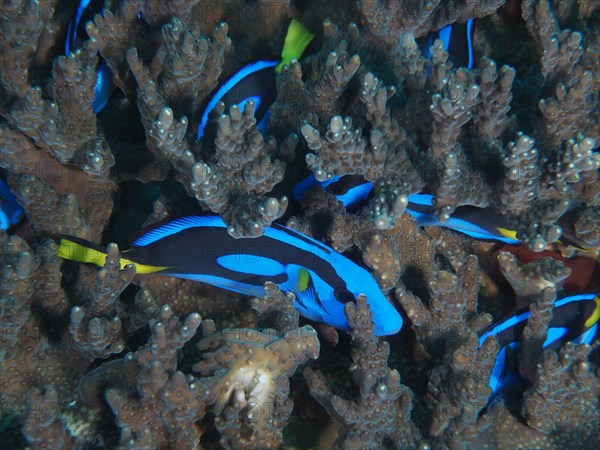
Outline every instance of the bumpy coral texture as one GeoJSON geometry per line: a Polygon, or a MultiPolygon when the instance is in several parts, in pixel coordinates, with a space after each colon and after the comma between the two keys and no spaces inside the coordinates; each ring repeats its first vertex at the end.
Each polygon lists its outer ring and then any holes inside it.
{"type": "Polygon", "coordinates": [[[582,290],[598,291],[600,232],[600,8],[595,0],[441,0],[273,1],[129,0],[89,3],[100,8],[80,26],[88,35],[65,55],[65,40],[79,5],[57,0],[6,0],[0,6],[0,173],[24,210],[24,218],[0,234],[0,437],[7,448],[390,448],[597,448],[600,434],[598,344],[567,343],[555,351],[544,349],[557,299],[582,290]],[[137,273],[125,262],[128,236],[142,226],[198,211],[220,214],[232,239],[261,236],[275,220],[327,244],[368,269],[386,297],[403,314],[404,328],[398,336],[375,337],[372,315],[363,295],[345,305],[350,332],[301,319],[293,296],[272,283],[264,284],[264,296],[253,298],[189,280],[137,273]],[[290,17],[299,20],[316,35],[304,54],[277,73],[266,131],[257,127],[257,99],[227,109],[219,102],[208,117],[203,138],[197,139],[202,114],[213,92],[247,62],[279,56],[290,17]],[[433,194],[433,215],[444,223],[462,206],[485,208],[501,215],[523,247],[481,241],[445,228],[420,226],[408,212],[410,194],[433,194]],[[496,337],[478,342],[482,330],[519,307],[532,312],[515,340],[519,348],[511,364],[521,383],[490,398],[489,378],[499,349],[496,337]],[[474,68],[458,67],[451,51],[435,40],[427,57],[421,50],[428,33],[475,18],[474,68]],[[292,189],[310,173],[322,183],[344,176],[371,181],[374,190],[362,203],[346,209],[329,188],[314,187],[297,202],[292,189]],[[62,234],[91,241],[107,255],[100,268],[59,258],[57,245],[62,234]],[[111,72],[109,103],[96,115],[92,108],[100,62],[111,72]],[[578,268],[585,263],[586,280],[574,283],[578,268]]]}

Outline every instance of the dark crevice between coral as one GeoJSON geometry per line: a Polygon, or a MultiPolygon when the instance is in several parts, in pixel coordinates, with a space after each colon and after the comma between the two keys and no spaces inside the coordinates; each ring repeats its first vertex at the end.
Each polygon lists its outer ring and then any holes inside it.
{"type": "Polygon", "coordinates": [[[424,271],[420,268],[416,266],[408,266],[400,276],[400,281],[404,287],[422,300],[425,305],[429,305],[430,296],[424,271]]]}
{"type": "Polygon", "coordinates": [[[14,414],[7,408],[3,408],[0,420],[0,441],[2,442],[3,448],[18,450],[28,448],[27,442],[21,431],[24,423],[24,418],[20,415],[14,414]]]}
{"type": "Polygon", "coordinates": [[[115,199],[115,207],[108,226],[103,235],[102,245],[106,245],[111,242],[117,243],[122,251],[130,247],[129,237],[142,228],[144,223],[153,211],[153,204],[161,195],[165,195],[174,206],[179,216],[201,211],[196,201],[189,197],[180,183],[172,179],[163,181],[155,181],[147,183],[136,181],[127,181],[120,184],[120,188],[115,199]]]}
{"type": "Polygon", "coordinates": [[[45,308],[42,301],[32,303],[31,308],[31,312],[38,322],[39,323],[40,331],[48,338],[49,342],[55,342],[57,343],[61,341],[68,326],[70,321],[68,316],[57,315],[45,308]]]}
{"type": "Polygon", "coordinates": [[[220,444],[220,434],[217,430],[214,425],[215,418],[214,414],[209,412],[204,417],[199,423],[202,433],[200,440],[201,448],[205,449],[214,450],[219,450],[223,448],[220,444]]]}

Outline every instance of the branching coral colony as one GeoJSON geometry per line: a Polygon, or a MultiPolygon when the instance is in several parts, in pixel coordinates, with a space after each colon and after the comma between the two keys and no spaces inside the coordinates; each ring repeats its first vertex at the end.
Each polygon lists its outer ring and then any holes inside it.
{"type": "MultiPolygon", "coordinates": [[[[26,218],[0,234],[0,394],[3,440],[8,448],[200,448],[218,443],[225,448],[333,447],[338,448],[593,448],[600,444],[598,342],[581,334],[598,320],[597,312],[584,322],[558,316],[557,299],[578,297],[564,290],[573,274],[567,262],[586,264],[591,275],[580,287],[598,291],[597,255],[600,242],[600,5],[592,0],[496,0],[315,2],[293,1],[114,0],[91,12],[72,2],[13,0],[1,4],[0,65],[0,167],[26,218]],[[189,281],[157,276],[138,277],[110,238],[131,183],[176,180],[200,210],[220,214],[232,238],[260,236],[276,219],[363,262],[383,291],[405,316],[402,334],[386,339],[375,336],[371,312],[363,295],[345,305],[349,332],[300,322],[293,296],[267,283],[264,297],[245,302],[243,296],[189,281]],[[196,140],[197,125],[211,93],[245,63],[279,54],[289,19],[293,17],[317,34],[305,55],[281,69],[266,131],[257,128],[258,98],[227,110],[217,104],[202,140],[196,140]],[[500,213],[522,244],[545,256],[522,259],[520,253],[441,228],[420,227],[405,210],[409,194],[433,194],[433,213],[443,222],[464,204],[500,213]],[[374,193],[359,208],[348,212],[333,193],[316,186],[292,210],[291,189],[311,171],[319,182],[355,174],[374,184],[374,193]],[[457,67],[442,41],[434,41],[428,59],[419,48],[428,33],[475,18],[475,67],[457,67]],[[53,237],[66,234],[93,241],[106,250],[100,269],[59,259],[53,237]],[[517,308],[528,311],[509,348],[496,336],[477,339],[491,324],[517,308]],[[100,59],[108,66],[113,90],[105,109],[96,116],[92,108],[100,59]],[[73,33],[73,16],[83,20],[77,50],[64,55],[65,37],[73,33]],[[510,380],[501,390],[491,384],[500,360],[510,380]],[[570,325],[558,339],[552,324],[563,319],[570,325]]],[[[186,210],[180,198],[163,191],[149,222],[186,210]]]]}

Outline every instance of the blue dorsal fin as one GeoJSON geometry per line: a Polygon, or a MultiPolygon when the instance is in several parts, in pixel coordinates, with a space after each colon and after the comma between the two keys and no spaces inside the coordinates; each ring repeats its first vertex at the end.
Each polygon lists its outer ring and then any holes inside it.
{"type": "Polygon", "coordinates": [[[148,245],[166,237],[190,228],[201,227],[210,227],[227,228],[222,219],[217,215],[195,215],[193,216],[187,216],[162,222],[149,229],[142,230],[139,235],[132,236],[132,245],[139,247],[148,245]]]}
{"type": "Polygon", "coordinates": [[[597,294],[590,292],[588,293],[579,293],[567,296],[560,299],[556,301],[554,307],[559,307],[572,302],[584,300],[594,300],[597,294]]]}
{"type": "Polygon", "coordinates": [[[491,335],[497,336],[504,331],[525,321],[529,318],[530,314],[529,309],[519,314],[511,316],[503,321],[495,325],[492,325],[490,329],[482,334],[479,338],[479,345],[482,345],[486,338],[491,335]]]}
{"type": "Polygon", "coordinates": [[[305,251],[313,253],[316,256],[327,258],[327,255],[334,255],[338,254],[335,250],[323,243],[294,230],[275,223],[272,226],[265,228],[264,236],[271,238],[297,247],[305,251]]]}
{"type": "MultiPolygon", "coordinates": [[[[133,246],[139,247],[148,245],[166,237],[190,228],[207,227],[228,228],[219,215],[211,214],[201,215],[187,216],[162,222],[155,225],[148,229],[141,230],[130,239],[133,246]]],[[[310,237],[278,224],[274,224],[265,228],[264,236],[299,248],[325,258],[336,253],[332,248],[310,237]]]]}

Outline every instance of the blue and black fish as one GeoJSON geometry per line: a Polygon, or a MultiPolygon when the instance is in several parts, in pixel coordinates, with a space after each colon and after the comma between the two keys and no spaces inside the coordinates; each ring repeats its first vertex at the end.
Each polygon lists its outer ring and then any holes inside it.
{"type": "Polygon", "coordinates": [[[426,36],[421,45],[421,49],[422,55],[426,58],[431,58],[431,53],[430,49],[436,39],[440,39],[443,43],[445,48],[449,55],[449,59],[453,62],[454,67],[465,67],[471,69],[474,65],[473,43],[474,23],[474,19],[470,19],[463,23],[456,23],[450,24],[435,32],[431,32],[426,36]]]}
{"type": "MultiPolygon", "coordinates": [[[[552,319],[549,323],[547,337],[543,345],[544,349],[557,351],[567,342],[573,342],[579,344],[591,344],[594,340],[598,330],[598,322],[600,318],[600,295],[596,293],[578,293],[565,296],[555,301],[552,319]]],[[[479,336],[479,346],[490,336],[496,336],[500,347],[490,379],[489,385],[493,392],[492,396],[496,395],[500,390],[510,384],[522,385],[526,384],[514,371],[507,368],[509,356],[517,354],[521,335],[531,314],[529,308],[518,312],[490,327],[479,336]]]]}
{"type": "MultiPolygon", "coordinates": [[[[315,36],[298,21],[292,20],[289,26],[280,60],[260,60],[244,66],[223,84],[218,89],[210,99],[201,116],[196,138],[201,139],[204,135],[209,116],[219,102],[223,102],[226,112],[233,105],[238,105],[241,110],[247,101],[253,100],[255,104],[255,114],[258,128],[264,131],[271,107],[276,99],[276,74],[293,59],[298,59],[315,36]]],[[[451,24],[436,32],[430,33],[422,43],[422,52],[426,57],[430,57],[430,48],[435,39],[441,39],[449,53],[449,57],[456,66],[473,68],[473,52],[472,41],[474,20],[470,19],[464,24],[451,24]]]]}
{"type": "MultiPolygon", "coordinates": [[[[350,329],[343,309],[346,303],[355,301],[359,293],[365,294],[372,311],[376,335],[388,335],[396,333],[402,328],[402,318],[398,312],[381,292],[376,282],[368,271],[326,245],[302,234],[277,224],[267,228],[262,237],[234,239],[229,235],[225,224],[218,215],[195,215],[181,218],[162,223],[141,232],[132,240],[133,248],[122,253],[121,266],[130,263],[135,264],[138,274],[154,273],[203,282],[228,290],[252,296],[264,296],[263,284],[268,281],[275,283],[284,291],[296,294],[295,306],[304,317],[331,325],[340,329],[350,329]]],[[[67,237],[61,239],[58,253],[60,257],[101,266],[105,263],[106,254],[95,245],[77,238],[67,237]]]]}
{"type": "Polygon", "coordinates": [[[0,169],[0,231],[4,232],[20,222],[24,215],[24,209],[18,202],[11,190],[6,181],[6,172],[4,169],[0,169]]]}
{"type": "MultiPolygon", "coordinates": [[[[420,226],[442,226],[468,235],[477,239],[492,240],[510,244],[517,244],[521,242],[516,238],[516,232],[511,229],[502,215],[493,211],[472,206],[459,206],[446,222],[440,222],[434,213],[433,196],[425,193],[409,194],[406,211],[413,216],[420,226]]],[[[340,177],[335,177],[322,183],[317,181],[313,174],[295,186],[293,193],[293,197],[300,202],[308,190],[315,186],[321,186],[336,197],[350,211],[354,210],[365,203],[371,195],[374,185],[359,175],[348,175],[340,177]]]]}
{"type": "MultiPolygon", "coordinates": [[[[77,11],[73,19],[69,24],[65,46],[65,54],[67,55],[81,47],[82,43],[89,38],[86,28],[87,23],[93,19],[95,15],[102,12],[105,4],[105,0],[82,0],[79,4],[77,11]]],[[[107,103],[114,89],[113,76],[112,72],[105,60],[100,58],[97,69],[97,80],[94,92],[95,96],[91,107],[96,115],[103,110],[107,103]]]]}
{"type": "Polygon", "coordinates": [[[224,103],[225,111],[229,111],[231,106],[238,105],[242,110],[246,102],[253,100],[255,105],[255,116],[258,128],[264,131],[266,127],[271,106],[277,98],[276,81],[276,76],[284,66],[289,64],[293,58],[298,60],[315,35],[309,31],[297,20],[291,20],[289,25],[281,54],[281,58],[260,60],[251,63],[243,67],[220,86],[210,98],[201,116],[196,138],[201,139],[204,135],[209,116],[220,101],[224,103]]]}

